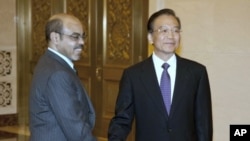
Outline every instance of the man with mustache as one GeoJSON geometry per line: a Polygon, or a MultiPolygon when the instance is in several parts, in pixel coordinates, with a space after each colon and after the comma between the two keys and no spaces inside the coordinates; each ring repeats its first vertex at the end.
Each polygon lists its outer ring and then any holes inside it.
{"type": "Polygon", "coordinates": [[[68,14],[55,14],[48,21],[45,29],[46,39],[48,43],[48,48],[38,62],[35,69],[30,92],[30,129],[31,133],[30,140],[35,141],[96,141],[96,138],[91,134],[95,123],[95,112],[91,102],[75,71],[73,61],[79,61],[82,50],[82,48],[85,42],[86,34],[83,30],[83,27],[78,18],[68,14]]]}

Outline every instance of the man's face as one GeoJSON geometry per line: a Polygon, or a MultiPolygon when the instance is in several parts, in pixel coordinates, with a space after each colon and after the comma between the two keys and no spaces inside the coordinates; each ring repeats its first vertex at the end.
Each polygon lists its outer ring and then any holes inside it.
{"type": "Polygon", "coordinates": [[[80,22],[71,19],[67,19],[65,22],[63,31],[64,32],[60,33],[62,37],[60,42],[58,45],[57,50],[62,54],[69,58],[70,60],[75,61],[79,60],[81,56],[82,49],[84,44],[84,40],[83,38],[85,34],[84,34],[82,26],[80,22]]]}
{"type": "Polygon", "coordinates": [[[159,56],[161,58],[166,58],[163,56],[175,54],[174,53],[177,48],[178,48],[180,40],[180,30],[178,22],[175,17],[174,17],[170,15],[162,15],[155,19],[153,26],[153,32],[148,35],[149,42],[151,42],[154,46],[154,51],[158,57],[159,56]]]}

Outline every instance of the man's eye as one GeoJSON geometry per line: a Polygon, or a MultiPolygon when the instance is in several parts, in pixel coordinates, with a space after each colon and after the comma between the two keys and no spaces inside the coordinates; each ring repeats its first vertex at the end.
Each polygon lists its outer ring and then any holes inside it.
{"type": "Polygon", "coordinates": [[[168,33],[168,29],[162,29],[162,31],[160,32],[167,33],[168,33]]]}
{"type": "Polygon", "coordinates": [[[75,36],[71,35],[71,37],[77,40],[79,37],[80,36],[75,36]]]}
{"type": "Polygon", "coordinates": [[[173,30],[175,33],[179,33],[181,31],[178,29],[174,29],[173,30]]]}

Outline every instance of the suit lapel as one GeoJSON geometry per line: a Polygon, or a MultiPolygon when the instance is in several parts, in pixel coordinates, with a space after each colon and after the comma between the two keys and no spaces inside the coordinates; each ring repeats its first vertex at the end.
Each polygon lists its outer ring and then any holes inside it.
{"type": "Polygon", "coordinates": [[[141,81],[147,91],[147,93],[146,93],[154,103],[157,110],[158,108],[159,112],[164,113],[164,115],[167,119],[168,117],[165,107],[162,97],[159,85],[157,79],[156,73],[154,67],[152,59],[152,56],[145,60],[142,70],[141,77],[141,81]]]}
{"type": "Polygon", "coordinates": [[[185,64],[180,57],[176,55],[177,57],[177,63],[176,74],[176,78],[174,92],[172,102],[171,109],[170,118],[173,117],[174,114],[176,110],[180,104],[183,99],[184,95],[183,94],[186,88],[184,88],[188,85],[184,84],[188,82],[186,76],[186,75],[188,71],[188,70],[185,64]]]}

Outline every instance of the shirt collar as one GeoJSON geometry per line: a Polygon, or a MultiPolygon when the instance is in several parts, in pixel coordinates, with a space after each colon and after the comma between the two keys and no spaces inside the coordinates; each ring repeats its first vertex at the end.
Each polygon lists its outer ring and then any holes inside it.
{"type": "Polygon", "coordinates": [[[60,57],[65,61],[66,61],[69,66],[73,69],[74,69],[74,65],[72,61],[60,53],[49,47],[48,46],[48,50],[52,51],[54,53],[60,57]]]}
{"type": "Polygon", "coordinates": [[[168,63],[170,66],[170,68],[176,68],[176,55],[174,54],[173,53],[172,57],[168,58],[170,59],[166,61],[168,62],[166,62],[161,59],[153,52],[152,57],[154,63],[156,67],[161,68],[163,63],[168,63]]]}

